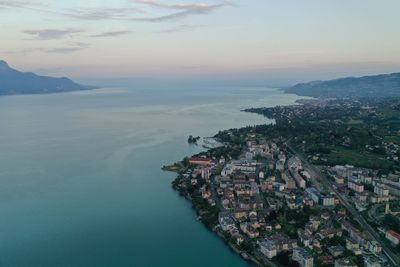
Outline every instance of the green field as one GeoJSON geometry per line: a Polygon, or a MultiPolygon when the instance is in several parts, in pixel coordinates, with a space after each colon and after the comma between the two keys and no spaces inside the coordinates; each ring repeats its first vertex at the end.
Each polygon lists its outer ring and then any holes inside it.
{"type": "Polygon", "coordinates": [[[378,169],[388,169],[393,167],[395,164],[387,160],[381,155],[374,154],[365,152],[361,153],[357,151],[347,149],[339,147],[334,147],[328,155],[326,155],[328,162],[333,165],[336,164],[348,164],[367,168],[378,169]]]}

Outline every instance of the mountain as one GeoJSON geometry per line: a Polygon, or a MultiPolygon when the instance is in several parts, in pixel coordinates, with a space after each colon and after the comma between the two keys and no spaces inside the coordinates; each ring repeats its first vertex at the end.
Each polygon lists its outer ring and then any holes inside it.
{"type": "Polygon", "coordinates": [[[11,68],[5,61],[0,60],[0,95],[32,94],[42,94],[75,91],[83,90],[94,89],[94,87],[80,85],[65,77],[61,78],[56,78],[44,76],[40,76],[33,73],[27,72],[21,72],[11,68]]]}
{"type": "Polygon", "coordinates": [[[298,95],[325,98],[341,98],[364,97],[400,97],[400,73],[395,73],[391,74],[386,74],[371,76],[357,77],[359,78],[351,77],[325,81],[315,81],[308,83],[302,83],[286,89],[284,92],[298,94],[298,95]]]}

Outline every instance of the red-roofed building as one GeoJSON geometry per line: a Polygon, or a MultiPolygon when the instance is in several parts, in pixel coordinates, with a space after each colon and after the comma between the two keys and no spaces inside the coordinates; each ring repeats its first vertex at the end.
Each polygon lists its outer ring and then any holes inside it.
{"type": "Polygon", "coordinates": [[[200,165],[210,165],[211,163],[211,159],[198,157],[193,157],[191,158],[190,158],[189,162],[191,163],[189,164],[200,165]]]}
{"type": "Polygon", "coordinates": [[[393,230],[388,230],[386,233],[386,238],[394,244],[397,245],[400,243],[400,234],[393,230]]]}

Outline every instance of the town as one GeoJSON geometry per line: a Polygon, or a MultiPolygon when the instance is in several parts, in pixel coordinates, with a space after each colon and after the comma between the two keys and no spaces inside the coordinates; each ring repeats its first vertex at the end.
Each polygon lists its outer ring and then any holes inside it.
{"type": "MultiPolygon", "coordinates": [[[[399,232],[400,224],[397,216],[400,212],[400,173],[396,170],[383,171],[372,168],[347,164],[336,165],[320,164],[321,154],[315,152],[305,153],[301,146],[305,142],[291,142],[292,137],[261,133],[257,127],[250,127],[239,130],[230,130],[221,132],[216,136],[222,145],[165,168],[179,173],[178,177],[173,183],[174,188],[191,201],[198,214],[198,219],[225,240],[232,249],[254,264],[262,266],[299,266],[303,267],[322,266],[348,267],[357,266],[375,267],[386,266],[399,266],[400,236],[399,232]]],[[[305,109],[301,106],[287,108],[292,111],[305,109]]],[[[390,143],[390,149],[397,148],[396,144],[390,143]]],[[[392,156],[390,160],[398,160],[392,156]]]]}

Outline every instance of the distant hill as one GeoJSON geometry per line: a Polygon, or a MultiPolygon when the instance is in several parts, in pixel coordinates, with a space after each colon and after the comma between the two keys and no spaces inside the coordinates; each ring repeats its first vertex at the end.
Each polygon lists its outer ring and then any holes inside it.
{"type": "Polygon", "coordinates": [[[61,78],[56,78],[43,76],[39,76],[33,73],[27,72],[21,72],[11,68],[9,66],[5,61],[0,60],[0,95],[32,94],[42,94],[75,91],[83,90],[94,89],[94,87],[80,85],[65,77],[61,78]]]}
{"type": "Polygon", "coordinates": [[[326,81],[315,81],[308,83],[302,83],[286,89],[284,92],[298,94],[298,95],[325,98],[336,98],[369,97],[400,97],[400,73],[395,73],[391,74],[386,74],[371,76],[366,76],[357,78],[353,77],[343,78],[326,81]]]}

